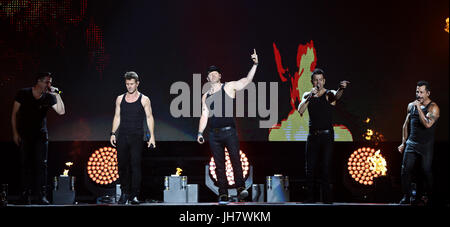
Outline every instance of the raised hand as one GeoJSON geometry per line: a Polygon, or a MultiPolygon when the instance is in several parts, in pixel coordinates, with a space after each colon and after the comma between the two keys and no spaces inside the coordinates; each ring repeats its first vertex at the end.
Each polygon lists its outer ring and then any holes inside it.
{"type": "Polygon", "coordinates": [[[348,85],[350,82],[345,80],[343,81],[341,81],[339,87],[340,88],[345,89],[348,85]]]}
{"type": "Polygon", "coordinates": [[[258,57],[256,53],[256,52],[255,48],[254,51],[252,55],[251,56],[252,61],[253,59],[254,64],[258,64],[258,57]]]}

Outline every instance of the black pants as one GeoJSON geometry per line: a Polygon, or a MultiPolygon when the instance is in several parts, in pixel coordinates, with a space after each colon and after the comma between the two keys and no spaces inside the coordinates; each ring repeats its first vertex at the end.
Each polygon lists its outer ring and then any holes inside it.
{"type": "Polygon", "coordinates": [[[415,166],[419,165],[421,167],[419,169],[423,175],[424,179],[422,183],[423,183],[424,193],[431,197],[433,182],[432,168],[433,150],[433,142],[425,144],[407,144],[403,156],[401,174],[402,186],[402,190],[405,195],[410,195],[411,190],[411,186],[413,179],[421,179],[414,175],[415,166]]]}
{"type": "Polygon", "coordinates": [[[121,186],[121,190],[123,194],[128,194],[134,197],[139,195],[141,184],[142,175],[141,171],[142,153],[144,147],[143,134],[119,134],[117,140],[117,151],[119,174],[119,179],[121,186]]]}
{"type": "Polygon", "coordinates": [[[48,139],[47,134],[43,133],[44,134],[33,136],[23,136],[20,146],[20,185],[22,192],[29,190],[33,190],[35,194],[43,191],[47,185],[47,168],[48,146],[48,139]]]}
{"type": "Polygon", "coordinates": [[[332,156],[333,152],[334,132],[332,129],[329,133],[313,134],[310,133],[308,136],[306,145],[305,162],[306,160],[305,166],[307,183],[308,187],[307,194],[307,200],[312,201],[316,201],[314,195],[317,189],[316,185],[322,185],[323,194],[323,200],[331,200],[331,185],[333,181],[332,175],[330,173],[332,156]]]}
{"type": "Polygon", "coordinates": [[[242,165],[240,160],[239,147],[239,142],[235,127],[224,131],[219,131],[209,130],[209,142],[212,154],[215,162],[216,168],[216,172],[218,183],[219,191],[219,195],[228,194],[228,183],[225,170],[225,146],[229,154],[233,170],[235,183],[236,188],[245,187],[245,183],[243,178],[243,174],[242,165]]]}

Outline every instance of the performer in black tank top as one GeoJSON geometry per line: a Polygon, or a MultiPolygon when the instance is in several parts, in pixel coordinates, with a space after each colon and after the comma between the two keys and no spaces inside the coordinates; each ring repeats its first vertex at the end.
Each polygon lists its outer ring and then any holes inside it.
{"type": "Polygon", "coordinates": [[[138,204],[140,203],[138,198],[141,184],[141,167],[142,153],[144,146],[144,124],[147,124],[150,132],[150,137],[147,146],[155,148],[154,125],[154,119],[152,114],[151,103],[149,98],[138,91],[139,79],[138,75],[134,72],[127,72],[124,77],[128,92],[117,97],[116,102],[116,108],[113,123],[110,141],[113,146],[117,148],[117,152],[119,172],[119,178],[121,186],[121,196],[118,202],[120,204],[138,204]],[[117,133],[117,142],[116,140],[117,133]]]}
{"type": "Polygon", "coordinates": [[[222,110],[220,114],[217,114],[221,116],[216,116],[216,114],[211,115],[208,120],[210,129],[211,128],[218,128],[231,127],[235,128],[235,121],[234,117],[230,116],[226,116],[226,112],[225,112],[227,108],[226,103],[230,103],[228,104],[232,107],[236,106],[235,105],[235,99],[231,97],[225,92],[224,88],[225,84],[222,84],[220,91],[213,93],[214,94],[207,93],[206,104],[211,107],[210,108],[214,110],[215,108],[214,104],[221,103],[222,105],[220,109],[222,110]],[[215,101],[219,101],[220,98],[220,102],[213,102],[215,101]]]}
{"type": "Polygon", "coordinates": [[[235,125],[234,115],[228,116],[226,110],[230,108],[234,108],[234,99],[237,91],[242,89],[249,84],[252,80],[256,71],[258,60],[255,49],[251,57],[253,61],[253,66],[247,76],[238,81],[233,81],[223,84],[220,81],[221,77],[220,70],[215,66],[209,66],[207,73],[207,79],[211,84],[211,88],[202,98],[202,114],[200,119],[197,140],[200,144],[204,144],[203,132],[208,124],[209,141],[210,147],[216,166],[216,170],[219,198],[219,204],[225,204],[229,201],[228,192],[228,187],[233,187],[237,188],[237,193],[238,201],[242,201],[249,195],[244,180],[242,166],[240,159],[239,146],[239,142],[235,125]],[[225,169],[225,148],[227,148],[232,166],[234,175],[235,185],[229,185],[227,179],[225,169]]]}
{"type": "Polygon", "coordinates": [[[434,138],[436,122],[439,117],[439,107],[429,98],[430,94],[430,88],[428,82],[424,81],[419,81],[416,88],[416,100],[410,103],[407,110],[407,115],[402,132],[402,143],[398,148],[399,152],[403,153],[402,168],[401,173],[403,197],[399,204],[416,204],[431,205],[433,183],[432,166],[434,138]],[[414,167],[417,162],[420,166],[420,170],[424,176],[424,181],[418,182],[423,184],[423,190],[420,200],[414,195],[412,186],[414,175],[414,167]]]}
{"type": "Polygon", "coordinates": [[[323,70],[317,68],[312,72],[311,81],[313,88],[310,92],[305,92],[302,97],[302,100],[298,107],[299,114],[303,116],[304,111],[308,110],[309,114],[309,134],[307,139],[305,157],[305,166],[307,182],[307,189],[306,202],[315,202],[318,200],[315,197],[316,191],[323,191],[322,202],[327,203],[332,203],[333,176],[330,174],[333,149],[334,136],[332,116],[336,101],[340,99],[349,81],[341,81],[338,91],[330,90],[324,88],[325,83],[325,79],[323,70]],[[318,185],[322,186],[322,190],[319,190],[318,185]],[[322,177],[317,176],[319,171],[322,177]],[[319,165],[321,168],[317,169],[319,165]]]}

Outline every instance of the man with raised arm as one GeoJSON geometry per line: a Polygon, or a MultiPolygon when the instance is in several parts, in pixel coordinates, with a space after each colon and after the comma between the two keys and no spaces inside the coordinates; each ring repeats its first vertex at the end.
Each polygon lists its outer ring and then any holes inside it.
{"type": "Polygon", "coordinates": [[[333,186],[330,177],[330,168],[333,152],[334,134],[332,117],[332,113],[337,102],[342,96],[344,90],[350,82],[345,80],[340,82],[338,91],[325,89],[325,77],[323,69],[315,68],[311,75],[311,82],[313,86],[312,90],[303,94],[301,102],[297,108],[302,117],[304,112],[308,108],[309,118],[309,132],[306,145],[305,162],[306,177],[308,182],[306,202],[316,202],[314,196],[316,189],[316,184],[321,184],[323,193],[322,202],[327,203],[332,203],[332,192],[333,186]],[[319,169],[322,175],[321,180],[317,177],[319,169]]]}
{"type": "Polygon", "coordinates": [[[258,63],[258,57],[255,49],[252,55],[253,65],[247,76],[237,81],[232,81],[225,83],[221,83],[221,72],[219,68],[215,66],[210,66],[207,71],[207,79],[211,85],[211,89],[202,96],[202,114],[200,118],[197,140],[200,144],[204,144],[203,132],[208,124],[209,142],[211,151],[216,165],[216,169],[219,191],[219,204],[225,204],[229,202],[228,191],[228,183],[225,170],[225,148],[227,148],[232,166],[234,175],[235,185],[238,195],[238,200],[242,201],[249,195],[244,182],[242,166],[240,159],[240,152],[238,136],[237,134],[235,120],[232,116],[226,116],[226,110],[234,107],[234,102],[236,95],[236,91],[242,90],[252,81],[256,71],[258,63]]]}

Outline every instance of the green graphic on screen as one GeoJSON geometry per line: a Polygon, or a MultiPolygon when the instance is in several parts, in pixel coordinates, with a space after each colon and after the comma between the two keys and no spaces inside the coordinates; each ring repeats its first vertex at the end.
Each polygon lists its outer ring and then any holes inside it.
{"type": "MultiPolygon", "coordinates": [[[[300,44],[298,48],[296,62],[298,69],[293,76],[290,74],[289,69],[282,66],[281,55],[275,44],[273,44],[275,59],[277,66],[279,76],[282,82],[290,83],[290,98],[291,110],[288,115],[279,123],[269,129],[269,141],[306,141],[307,139],[309,128],[309,114],[307,109],[301,117],[297,110],[297,106],[301,99],[303,93],[312,89],[312,85],[310,79],[310,75],[316,66],[317,58],[316,51],[313,45],[313,41],[311,41],[305,45],[300,44]]],[[[335,141],[353,141],[352,135],[348,128],[344,125],[333,125],[335,136],[335,141]]]]}

